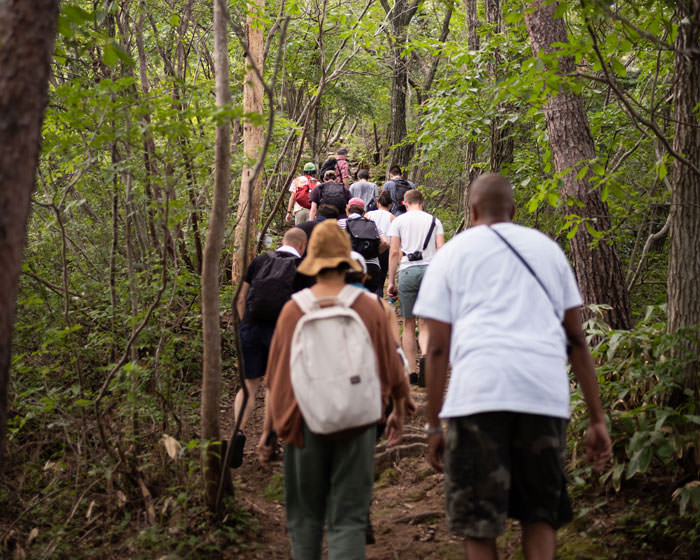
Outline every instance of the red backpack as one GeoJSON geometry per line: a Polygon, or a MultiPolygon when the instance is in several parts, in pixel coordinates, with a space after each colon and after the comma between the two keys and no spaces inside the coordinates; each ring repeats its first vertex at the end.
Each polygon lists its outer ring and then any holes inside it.
{"type": "Polygon", "coordinates": [[[297,177],[294,182],[296,189],[294,196],[296,203],[305,208],[310,209],[311,205],[309,194],[311,190],[316,187],[319,181],[313,177],[302,175],[304,176],[297,177]]]}

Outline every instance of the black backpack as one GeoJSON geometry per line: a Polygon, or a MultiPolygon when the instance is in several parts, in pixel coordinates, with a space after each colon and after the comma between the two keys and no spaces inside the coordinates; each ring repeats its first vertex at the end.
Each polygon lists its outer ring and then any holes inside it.
{"type": "Polygon", "coordinates": [[[404,213],[406,210],[405,206],[403,202],[405,193],[413,188],[408,181],[402,178],[398,178],[393,180],[395,186],[392,198],[392,202],[394,203],[394,208],[398,210],[400,213],[404,213]]]}
{"type": "Polygon", "coordinates": [[[352,249],[360,254],[367,259],[371,259],[377,257],[379,253],[380,237],[376,224],[371,220],[364,218],[356,218],[354,219],[348,219],[346,223],[346,228],[350,236],[352,249]]]}
{"type": "Polygon", "coordinates": [[[373,211],[378,209],[378,205],[376,200],[373,196],[365,206],[365,212],[373,211]]]}
{"type": "Polygon", "coordinates": [[[294,282],[297,271],[297,259],[292,256],[280,256],[275,253],[267,253],[268,257],[254,276],[246,298],[246,315],[256,321],[274,323],[279,315],[283,306],[290,298],[293,292],[294,282]]]}
{"type": "Polygon", "coordinates": [[[345,212],[347,201],[344,184],[330,181],[321,184],[318,188],[321,189],[319,205],[326,204],[331,205],[337,208],[342,216],[345,212]]]}

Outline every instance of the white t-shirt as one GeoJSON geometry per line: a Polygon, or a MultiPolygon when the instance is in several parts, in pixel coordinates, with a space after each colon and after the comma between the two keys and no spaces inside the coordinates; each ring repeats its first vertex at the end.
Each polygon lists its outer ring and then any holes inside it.
{"type": "Polygon", "coordinates": [[[557,244],[539,231],[509,223],[499,223],[492,226],[509,241],[534,270],[555,302],[554,307],[542,288],[524,265],[496,234],[485,226],[474,227],[456,236],[441,249],[426,271],[414,309],[415,315],[452,324],[450,356],[452,371],[447,394],[440,416],[446,418],[491,411],[510,411],[569,418],[569,382],[567,374],[566,336],[561,322],[566,309],[579,307],[582,302],[573,273],[564,253],[557,244]]]}
{"type": "MultiPolygon", "coordinates": [[[[379,209],[371,211],[365,213],[365,217],[373,221],[377,224],[379,230],[384,232],[389,232],[390,227],[392,220],[392,213],[386,210],[379,209]]],[[[388,237],[388,233],[386,234],[388,237]]]]}
{"type": "Polygon", "coordinates": [[[399,237],[401,241],[401,249],[404,254],[401,259],[399,266],[399,271],[412,266],[427,265],[437,252],[436,241],[436,236],[444,233],[443,227],[439,219],[435,218],[435,225],[426,249],[423,251],[423,245],[430,228],[433,216],[421,210],[409,210],[393,219],[389,231],[389,237],[399,237]],[[406,255],[416,251],[422,251],[423,259],[416,261],[409,261],[406,255]]]}

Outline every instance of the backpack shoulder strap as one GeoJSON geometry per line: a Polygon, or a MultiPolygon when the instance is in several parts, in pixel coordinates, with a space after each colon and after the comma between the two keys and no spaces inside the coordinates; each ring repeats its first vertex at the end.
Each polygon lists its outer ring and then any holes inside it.
{"type": "Polygon", "coordinates": [[[341,291],[337,294],[336,298],[339,303],[345,307],[351,307],[356,300],[364,291],[360,288],[350,285],[345,285],[341,291]]]}
{"type": "Polygon", "coordinates": [[[317,301],[317,300],[310,288],[305,289],[300,291],[293,294],[292,298],[297,304],[301,309],[304,314],[310,312],[314,307],[317,301]]]}
{"type": "Polygon", "coordinates": [[[436,219],[433,215],[431,225],[426,237],[423,245],[422,250],[425,251],[427,247],[432,234],[436,224],[436,219]]]}

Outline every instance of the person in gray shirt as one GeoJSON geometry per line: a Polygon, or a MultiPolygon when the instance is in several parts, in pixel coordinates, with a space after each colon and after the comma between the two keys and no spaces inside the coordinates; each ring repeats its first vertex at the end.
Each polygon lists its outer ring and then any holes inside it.
{"type": "Polygon", "coordinates": [[[377,208],[376,202],[376,198],[378,195],[378,189],[377,184],[369,181],[369,171],[365,169],[360,169],[357,174],[358,180],[351,185],[349,189],[352,197],[362,198],[366,210],[373,210],[377,208]]]}

